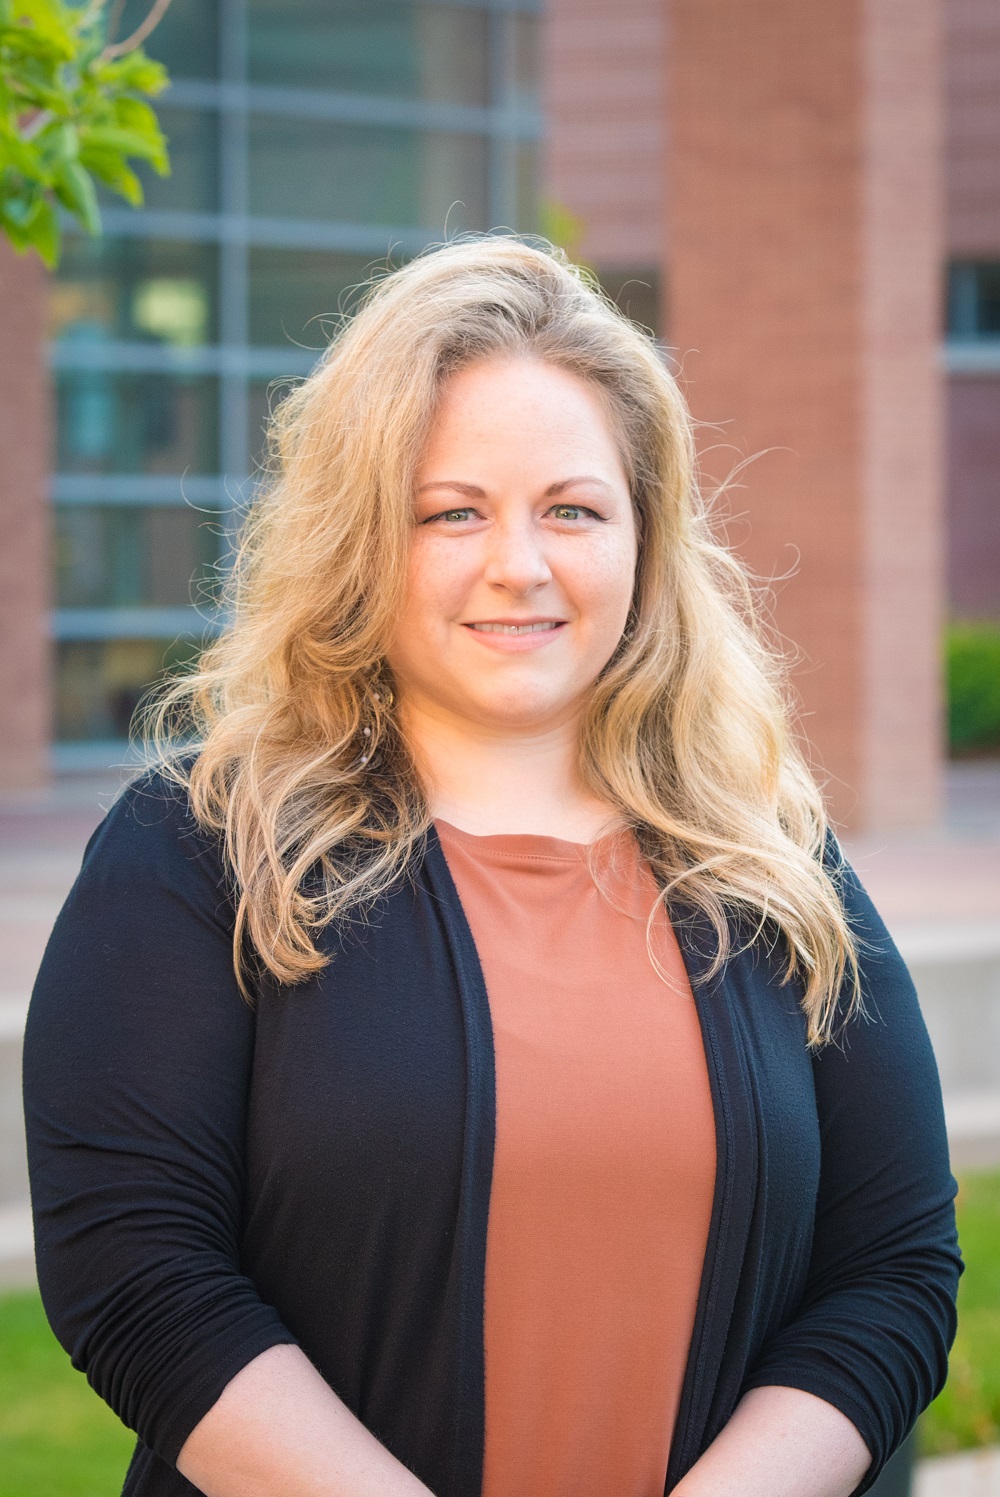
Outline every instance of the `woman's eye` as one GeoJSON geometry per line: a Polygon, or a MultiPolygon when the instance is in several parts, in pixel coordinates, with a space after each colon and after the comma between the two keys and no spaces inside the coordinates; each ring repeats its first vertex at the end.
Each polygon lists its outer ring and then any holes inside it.
{"type": "Polygon", "coordinates": [[[554,506],[551,512],[554,518],[561,520],[574,521],[584,516],[595,519],[601,518],[594,511],[582,505],[561,504],[554,506]]]}
{"type": "Polygon", "coordinates": [[[459,523],[468,519],[474,513],[470,507],[447,510],[431,516],[427,522],[442,521],[449,523],[459,523]]]}

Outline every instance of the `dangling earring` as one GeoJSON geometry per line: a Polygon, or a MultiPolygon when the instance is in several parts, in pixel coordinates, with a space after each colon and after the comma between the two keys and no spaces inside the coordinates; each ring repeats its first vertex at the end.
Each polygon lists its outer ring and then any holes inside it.
{"type": "MultiPolygon", "coordinates": [[[[388,715],[394,705],[395,699],[393,690],[387,683],[380,681],[378,687],[374,687],[371,692],[371,700],[375,705],[370,712],[372,717],[377,724],[379,719],[388,715]]],[[[375,747],[372,743],[372,727],[366,724],[361,730],[362,737],[365,741],[364,747],[366,751],[361,755],[359,763],[362,767],[367,764],[371,757],[371,750],[375,747]]]]}

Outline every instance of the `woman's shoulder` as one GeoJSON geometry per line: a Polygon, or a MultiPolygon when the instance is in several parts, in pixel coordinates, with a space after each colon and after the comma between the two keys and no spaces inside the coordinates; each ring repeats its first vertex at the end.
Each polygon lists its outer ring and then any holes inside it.
{"type": "Polygon", "coordinates": [[[227,875],[220,836],[202,827],[194,813],[186,782],[187,761],[145,768],[122,789],[88,842],[81,867],[80,880],[118,887],[123,896],[153,887],[196,895],[200,891],[216,896],[227,894],[231,881],[227,875]]]}

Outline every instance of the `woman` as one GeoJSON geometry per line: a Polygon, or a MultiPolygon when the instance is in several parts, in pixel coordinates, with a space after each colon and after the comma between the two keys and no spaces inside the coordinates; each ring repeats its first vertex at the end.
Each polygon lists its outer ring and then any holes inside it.
{"type": "Polygon", "coordinates": [[[695,497],[690,421],[655,348],[556,255],[497,236],[439,249],[385,278],[276,419],[274,482],[250,519],[233,583],[231,627],[161,709],[159,738],[189,744],[128,790],[95,835],[46,953],[28,1020],[25,1079],[39,1280],[55,1333],[139,1439],[126,1493],[280,1497],[563,1497],[835,1497],[865,1490],[944,1380],[960,1266],[937,1072],[901,958],[827,829],[820,796],[790,738],[778,666],[755,633],[747,587],[695,497]]]}

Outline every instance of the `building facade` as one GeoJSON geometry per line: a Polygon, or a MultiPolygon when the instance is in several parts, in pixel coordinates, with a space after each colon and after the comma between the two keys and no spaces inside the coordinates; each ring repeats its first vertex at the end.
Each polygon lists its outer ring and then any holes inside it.
{"type": "MultiPolygon", "coordinates": [[[[941,270],[941,355],[946,371],[946,473],[947,605],[954,617],[1000,619],[1000,4],[995,0],[943,0],[940,9],[940,81],[944,110],[944,240],[941,270]]],[[[602,0],[548,0],[544,81],[546,129],[543,162],[544,188],[575,228],[575,246],[636,316],[652,325],[670,342],[669,268],[671,236],[667,82],[671,6],[663,0],[619,0],[612,21],[602,0]]]]}
{"type": "MultiPolygon", "coordinates": [[[[52,484],[54,764],[60,769],[86,768],[120,757],[135,704],[162,669],[179,665],[217,628],[214,597],[239,511],[252,492],[268,409],[286,381],[308,372],[356,288],[373,272],[455,232],[505,225],[522,231],[537,228],[538,6],[534,0],[174,0],[147,47],[167,65],[172,82],[158,109],[170,143],[172,173],[163,179],[144,172],[145,205],[138,213],[108,199],[102,239],[71,237],[48,298],[55,441],[52,484]]],[[[145,0],[129,0],[122,25],[145,14],[145,0]]]]}
{"type": "MultiPolygon", "coordinates": [[[[681,242],[690,218],[719,204],[689,197],[677,223],[677,165],[691,177],[690,141],[708,140],[717,162],[753,144],[748,126],[713,102],[718,138],[678,133],[698,103],[684,70],[702,66],[709,92],[735,26],[768,65],[780,121],[784,88],[808,128],[837,126],[841,206],[827,224],[833,179],[821,152],[800,181],[801,203],[820,220],[812,238],[770,256],[763,241],[752,246],[778,303],[787,302],[789,336],[827,316],[830,345],[871,314],[874,342],[856,347],[853,427],[833,456],[868,438],[872,370],[879,370],[880,452],[871,451],[817,507],[812,538],[818,584],[829,593],[817,639],[844,636],[842,609],[862,634],[879,606],[887,616],[834,691],[817,690],[835,774],[856,780],[856,763],[835,746],[848,721],[859,753],[871,760],[869,708],[897,700],[885,729],[884,781],[906,780],[892,745],[915,740],[908,710],[920,695],[927,755],[940,754],[929,675],[919,690],[895,660],[913,630],[892,624],[875,576],[890,577],[894,534],[938,533],[934,445],[899,392],[935,344],[946,388],[947,608],[954,616],[1000,618],[1000,9],[995,0],[922,0],[918,33],[897,0],[872,0],[864,32],[784,0],[174,0],[149,49],[167,63],[173,81],[161,107],[174,171],[146,179],[147,205],[139,213],[109,200],[99,241],[73,238],[47,294],[49,370],[54,391],[52,474],[36,461],[50,541],[31,504],[28,458],[0,474],[1,627],[12,645],[0,684],[0,760],[8,783],[32,783],[32,765],[49,756],[57,770],[105,764],[121,757],[130,717],[145,688],[219,627],[214,602],[244,503],[252,495],[268,407],[306,371],[371,272],[462,229],[541,229],[597,271],[620,306],[697,366],[706,310],[693,308],[681,242]],[[904,118],[925,134],[898,157],[904,175],[909,161],[934,157],[936,88],[943,112],[942,188],[936,198],[930,167],[920,181],[924,228],[902,200],[890,159],[904,118]],[[858,487],[855,523],[866,547],[881,537],[866,570],[835,580],[827,527],[852,505],[851,485],[875,483],[871,505],[858,487]],[[899,241],[880,267],[855,256],[866,206],[881,201],[899,241]],[[821,31],[839,50],[840,102],[828,91],[832,74],[816,51],[821,31]],[[919,348],[895,337],[893,307],[927,325],[919,348]],[[870,144],[883,153],[879,181],[854,172],[870,144]],[[911,523],[905,463],[923,488],[911,523]],[[880,93],[856,104],[881,57],[880,93]],[[783,290],[781,263],[795,270],[794,307],[783,290]]],[[[9,322],[22,339],[2,375],[10,430],[38,428],[42,399],[21,372],[32,367],[28,311],[9,322]]],[[[792,481],[770,520],[753,494],[732,536],[787,538],[800,498],[792,481]]],[[[906,561],[926,600],[920,605],[922,652],[934,656],[936,538],[906,561]]],[[[0,294],[19,302],[35,271],[0,255],[0,294]]],[[[722,370],[733,351],[720,317],[702,367],[722,370]]],[[[735,309],[741,296],[738,242],[729,269],[717,264],[735,309]]],[[[770,416],[747,436],[747,455],[772,444],[770,416]]],[[[814,358],[813,424],[830,437],[814,358]]],[[[744,406],[747,385],[723,393],[722,421],[744,406]]],[[[811,649],[793,610],[779,625],[811,649]]],[[[797,373],[783,345],[781,369],[798,397],[797,373]]],[[[146,0],[127,0],[123,25],[145,13],[146,0]]],[[[842,535],[842,569],[853,565],[849,526],[842,535]]],[[[931,409],[933,386],[922,374],[918,399],[931,409]]]]}
{"type": "Polygon", "coordinates": [[[948,372],[948,460],[949,600],[957,617],[1000,619],[1000,7],[995,0],[946,0],[945,77],[947,93],[946,218],[948,263],[946,360],[948,372]]]}

